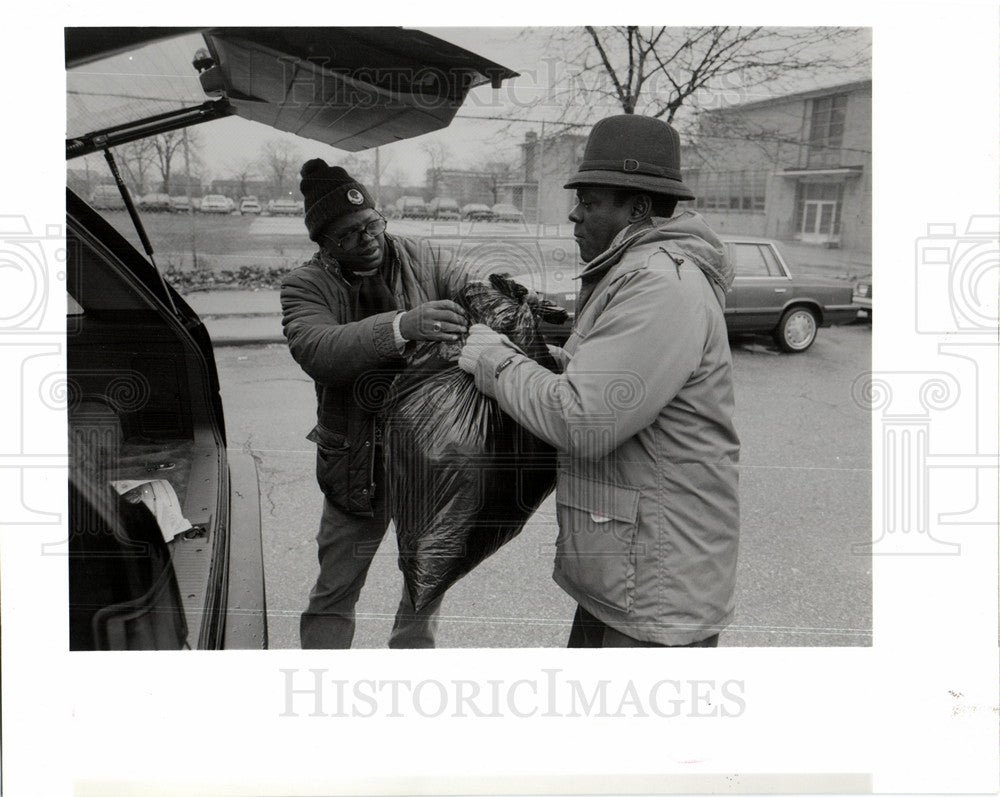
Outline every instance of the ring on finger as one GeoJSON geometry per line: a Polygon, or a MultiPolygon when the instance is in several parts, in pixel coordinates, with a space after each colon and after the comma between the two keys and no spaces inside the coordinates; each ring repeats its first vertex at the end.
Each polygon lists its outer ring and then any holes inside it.
{"type": "Polygon", "coordinates": [[[436,332],[440,332],[442,328],[442,324],[439,322],[435,322],[433,325],[433,330],[436,332]]]}

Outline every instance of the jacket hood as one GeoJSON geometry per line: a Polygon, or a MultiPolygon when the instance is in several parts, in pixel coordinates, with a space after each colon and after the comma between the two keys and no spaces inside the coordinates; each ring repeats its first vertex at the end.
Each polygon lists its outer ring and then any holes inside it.
{"type": "Polygon", "coordinates": [[[702,270],[707,276],[725,292],[731,287],[734,276],[734,267],[726,255],[723,242],[709,226],[701,215],[691,211],[685,211],[677,216],[666,218],[659,217],[625,228],[615,237],[609,247],[588,264],[580,276],[585,281],[603,273],[619,261],[627,250],[636,246],[671,243],[702,270]]]}

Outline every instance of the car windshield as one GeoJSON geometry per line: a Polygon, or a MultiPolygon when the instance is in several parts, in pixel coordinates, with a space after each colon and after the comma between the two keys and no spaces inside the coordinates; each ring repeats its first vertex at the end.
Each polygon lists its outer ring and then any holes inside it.
{"type": "Polygon", "coordinates": [[[67,138],[74,138],[92,131],[120,125],[175,110],[200,105],[207,99],[192,63],[194,53],[205,46],[201,34],[191,33],[172,39],[156,41],[139,48],[68,69],[66,74],[67,96],[67,138]]]}

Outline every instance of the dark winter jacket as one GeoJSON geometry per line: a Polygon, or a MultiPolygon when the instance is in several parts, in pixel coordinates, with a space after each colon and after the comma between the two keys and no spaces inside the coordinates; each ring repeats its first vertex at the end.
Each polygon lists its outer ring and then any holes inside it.
{"type": "Polygon", "coordinates": [[[319,253],[284,278],[280,291],[283,330],[292,356],[314,381],[317,395],[317,424],[307,437],[317,445],[316,477],[323,492],[332,503],[345,511],[371,515],[376,476],[373,469],[375,444],[381,439],[376,419],[390,382],[404,362],[394,337],[393,320],[398,311],[408,310],[426,301],[453,297],[466,280],[454,264],[452,254],[431,241],[386,235],[390,269],[387,281],[400,309],[359,319],[356,315],[358,285],[346,280],[335,262],[326,261],[319,253]]]}

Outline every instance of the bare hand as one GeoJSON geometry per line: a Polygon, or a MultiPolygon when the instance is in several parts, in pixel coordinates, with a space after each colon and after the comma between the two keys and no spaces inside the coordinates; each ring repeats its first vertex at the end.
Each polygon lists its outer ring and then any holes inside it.
{"type": "Polygon", "coordinates": [[[468,327],[464,312],[460,305],[450,300],[437,300],[424,303],[403,314],[400,320],[400,333],[405,340],[414,340],[454,341],[467,331],[468,327]]]}
{"type": "Polygon", "coordinates": [[[507,337],[482,324],[474,324],[459,355],[458,365],[463,370],[469,373],[475,373],[479,359],[485,350],[491,347],[500,346],[508,347],[514,352],[519,351],[507,337]]]}

